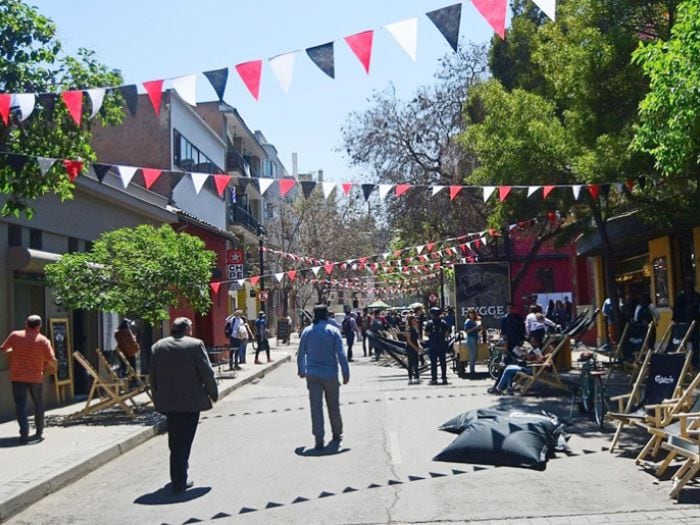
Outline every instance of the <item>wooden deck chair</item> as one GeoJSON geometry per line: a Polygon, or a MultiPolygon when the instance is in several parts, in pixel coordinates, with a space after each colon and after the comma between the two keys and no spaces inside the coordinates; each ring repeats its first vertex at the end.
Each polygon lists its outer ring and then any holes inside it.
{"type": "MultiPolygon", "coordinates": [[[[657,346],[655,351],[665,353],[682,352],[687,350],[689,341],[696,324],[696,320],[689,323],[678,323],[672,321],[667,328],[657,346]]],[[[697,349],[692,350],[697,351],[697,349]]]]}
{"type": "Polygon", "coordinates": [[[630,393],[609,398],[611,402],[618,401],[618,412],[608,412],[607,417],[617,421],[617,428],[610,447],[610,452],[614,451],[624,427],[631,424],[633,420],[643,424],[649,423],[653,417],[648,410],[653,410],[655,406],[661,404],[665,400],[677,397],[677,393],[690,364],[691,352],[669,354],[648,352],[643,363],[640,373],[630,393]],[[642,388],[643,379],[646,379],[644,388],[642,388]]]}
{"type": "Polygon", "coordinates": [[[544,359],[542,363],[532,363],[528,365],[532,370],[532,374],[522,372],[518,372],[514,378],[514,383],[519,386],[521,395],[525,395],[534,384],[539,382],[555,388],[565,390],[568,388],[562,381],[556,366],[555,359],[557,355],[566,345],[568,335],[560,338],[558,342],[549,352],[544,355],[544,359]]]}
{"type": "Polygon", "coordinates": [[[127,381],[119,376],[112,365],[104,354],[100,349],[96,349],[96,353],[99,361],[98,372],[104,371],[103,377],[112,382],[116,383],[120,382],[123,383],[123,388],[126,388],[127,381]]]}
{"type": "Polygon", "coordinates": [[[151,393],[147,375],[141,375],[133,368],[125,355],[117,348],[116,352],[119,359],[126,371],[126,377],[127,381],[135,386],[131,387],[146,393],[152,402],[154,402],[153,397],[151,393]]]}
{"type": "Polygon", "coordinates": [[[676,472],[672,478],[673,488],[669,494],[671,498],[676,499],[686,484],[697,476],[700,471],[700,428],[697,427],[697,419],[687,417],[683,414],[678,414],[681,425],[680,431],[678,435],[669,435],[664,443],[661,444],[661,448],[668,451],[672,459],[679,456],[685,460],[680,469],[676,472]]]}
{"type": "Polygon", "coordinates": [[[84,409],[68,417],[71,418],[87,415],[93,412],[114,406],[118,406],[128,415],[133,417],[134,413],[131,407],[126,404],[128,400],[135,405],[133,397],[141,392],[134,390],[124,390],[123,380],[115,381],[104,379],[90,363],[81,353],[76,351],[73,355],[78,363],[84,368],[92,380],[92,383],[84,409]],[[99,400],[92,404],[95,399],[99,400]]]}

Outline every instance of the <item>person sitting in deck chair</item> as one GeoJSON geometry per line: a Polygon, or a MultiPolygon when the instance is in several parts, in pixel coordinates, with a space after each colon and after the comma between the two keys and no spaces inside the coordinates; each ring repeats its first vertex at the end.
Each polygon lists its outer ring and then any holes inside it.
{"type": "Polygon", "coordinates": [[[508,394],[513,395],[513,380],[518,372],[521,372],[529,374],[533,373],[532,367],[528,366],[527,362],[534,363],[541,363],[544,359],[541,351],[538,347],[528,351],[523,347],[516,347],[511,351],[523,360],[521,363],[508,365],[505,369],[495,385],[488,389],[488,393],[501,395],[507,390],[508,394]]]}

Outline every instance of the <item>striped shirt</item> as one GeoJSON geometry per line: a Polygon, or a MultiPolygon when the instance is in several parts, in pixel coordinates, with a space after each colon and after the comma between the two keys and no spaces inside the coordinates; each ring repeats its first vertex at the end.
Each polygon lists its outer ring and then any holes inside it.
{"type": "Polygon", "coordinates": [[[27,330],[19,330],[12,332],[0,347],[0,351],[7,352],[11,349],[9,354],[10,370],[10,381],[14,382],[37,383],[43,383],[44,364],[56,361],[50,340],[36,330],[29,329],[27,330]]]}

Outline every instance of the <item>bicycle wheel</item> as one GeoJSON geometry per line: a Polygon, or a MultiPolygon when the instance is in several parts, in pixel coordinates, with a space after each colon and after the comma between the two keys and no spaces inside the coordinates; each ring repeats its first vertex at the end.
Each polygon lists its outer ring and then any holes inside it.
{"type": "Polygon", "coordinates": [[[594,400],[594,395],[590,371],[583,369],[581,376],[580,392],[581,396],[579,403],[579,408],[582,413],[590,414],[593,408],[594,400]]]}
{"type": "Polygon", "coordinates": [[[600,430],[604,429],[605,415],[607,404],[601,377],[597,375],[593,378],[594,396],[594,402],[593,411],[595,420],[600,430]]]}
{"type": "Polygon", "coordinates": [[[491,356],[488,362],[488,371],[489,375],[493,380],[497,380],[500,374],[501,369],[500,364],[500,354],[495,355],[491,356]]]}

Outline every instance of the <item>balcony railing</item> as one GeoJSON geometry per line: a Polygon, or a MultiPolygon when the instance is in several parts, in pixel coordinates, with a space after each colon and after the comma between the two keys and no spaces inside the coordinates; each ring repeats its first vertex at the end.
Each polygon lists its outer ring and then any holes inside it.
{"type": "Polygon", "coordinates": [[[259,223],[257,219],[244,208],[236,203],[231,203],[228,208],[228,221],[229,225],[242,225],[250,229],[253,233],[257,234],[259,223]]]}
{"type": "Polygon", "coordinates": [[[251,177],[258,177],[258,173],[254,166],[252,165],[247,157],[234,150],[230,150],[227,152],[226,163],[226,172],[237,171],[251,177]]]}

